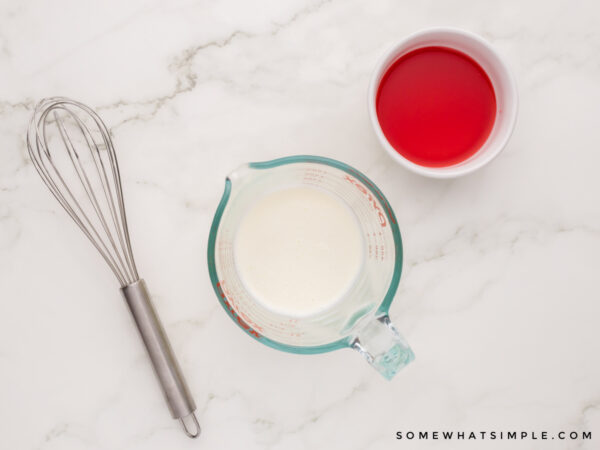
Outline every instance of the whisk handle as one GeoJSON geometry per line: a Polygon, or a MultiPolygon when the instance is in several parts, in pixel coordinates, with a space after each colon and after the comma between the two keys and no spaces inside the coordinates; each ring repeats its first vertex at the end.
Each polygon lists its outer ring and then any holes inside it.
{"type": "Polygon", "coordinates": [[[120,289],[130,310],[146,348],[167,403],[172,417],[180,420],[187,435],[194,438],[199,434],[200,429],[194,413],[196,406],[186,383],[164,330],[154,309],[144,280],[141,279],[120,289]],[[184,420],[190,414],[195,425],[196,431],[190,432],[184,420]]]}

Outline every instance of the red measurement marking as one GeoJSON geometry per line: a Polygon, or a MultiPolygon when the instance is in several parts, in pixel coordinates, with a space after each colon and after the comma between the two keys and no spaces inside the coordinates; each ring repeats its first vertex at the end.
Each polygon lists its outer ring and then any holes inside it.
{"type": "Polygon", "coordinates": [[[372,183],[368,180],[360,173],[353,169],[349,169],[360,181],[369,187],[373,191],[383,207],[386,211],[392,223],[396,223],[395,219],[390,206],[385,198],[372,183]]]}
{"type": "Polygon", "coordinates": [[[308,184],[319,185],[324,178],[326,172],[320,169],[316,168],[309,168],[305,169],[303,181],[308,184]]]}
{"type": "Polygon", "coordinates": [[[345,175],[345,180],[353,184],[362,194],[366,196],[369,202],[377,213],[381,227],[386,227],[387,225],[386,217],[379,206],[379,205],[375,198],[371,195],[371,191],[368,190],[361,184],[349,175],[345,175]]]}
{"type": "Polygon", "coordinates": [[[238,313],[232,305],[235,305],[235,301],[229,292],[223,286],[225,283],[224,279],[216,284],[217,289],[227,309],[242,328],[250,334],[258,338],[263,337],[255,330],[263,331],[261,327],[255,323],[254,323],[246,316],[242,319],[238,313]]]}

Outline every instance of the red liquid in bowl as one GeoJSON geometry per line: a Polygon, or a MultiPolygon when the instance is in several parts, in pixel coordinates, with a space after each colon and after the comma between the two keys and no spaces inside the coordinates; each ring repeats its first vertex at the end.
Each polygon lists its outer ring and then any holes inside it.
{"type": "Polygon", "coordinates": [[[444,47],[424,47],[405,54],[392,64],[383,77],[378,88],[376,103],[377,116],[384,135],[397,152],[409,160],[422,166],[435,167],[451,166],[467,159],[479,150],[489,136],[494,124],[496,113],[496,98],[492,84],[486,72],[470,57],[456,50],[444,47]]]}

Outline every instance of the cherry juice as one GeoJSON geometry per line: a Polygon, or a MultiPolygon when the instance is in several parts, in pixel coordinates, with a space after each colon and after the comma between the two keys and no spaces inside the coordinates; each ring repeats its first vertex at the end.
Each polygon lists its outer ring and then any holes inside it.
{"type": "Polygon", "coordinates": [[[451,166],[467,159],[479,150],[489,136],[494,124],[496,113],[496,97],[490,78],[477,62],[465,54],[451,48],[435,46],[420,48],[402,56],[392,64],[383,77],[378,88],[376,103],[377,116],[383,132],[388,141],[397,152],[409,160],[422,166],[435,167],[451,166]]]}

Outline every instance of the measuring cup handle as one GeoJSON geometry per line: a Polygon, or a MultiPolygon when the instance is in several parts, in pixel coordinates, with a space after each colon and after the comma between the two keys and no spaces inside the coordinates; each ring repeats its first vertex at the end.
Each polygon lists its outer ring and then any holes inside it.
{"type": "Polygon", "coordinates": [[[350,346],[357,351],[382,375],[389,380],[401,369],[410,363],[414,358],[414,354],[405,340],[392,323],[388,315],[384,314],[376,317],[366,324],[350,342],[350,346]]]}

